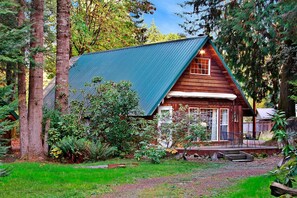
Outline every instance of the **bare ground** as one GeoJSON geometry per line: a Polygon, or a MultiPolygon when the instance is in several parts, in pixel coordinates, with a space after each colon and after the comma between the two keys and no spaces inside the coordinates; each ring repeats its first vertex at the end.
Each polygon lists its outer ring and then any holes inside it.
{"type": "Polygon", "coordinates": [[[256,159],[252,162],[228,162],[230,161],[217,162],[223,164],[217,168],[200,169],[189,174],[178,175],[172,176],[155,178],[147,179],[141,179],[137,180],[134,184],[127,184],[113,187],[113,192],[111,193],[100,196],[100,197],[111,198],[117,198],[150,197],[155,197],[155,195],[144,196],[144,192],[158,187],[164,185],[171,185],[177,188],[187,189],[185,194],[182,195],[185,197],[200,197],[204,196],[209,197],[213,191],[217,189],[226,187],[233,183],[234,180],[242,178],[264,174],[276,167],[277,163],[280,161],[280,157],[272,156],[267,158],[261,159],[256,159]]]}

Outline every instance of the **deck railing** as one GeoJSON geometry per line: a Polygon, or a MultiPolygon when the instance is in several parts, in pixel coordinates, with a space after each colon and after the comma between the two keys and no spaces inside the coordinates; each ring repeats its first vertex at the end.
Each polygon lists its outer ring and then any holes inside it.
{"type": "Polygon", "coordinates": [[[242,146],[243,144],[243,133],[241,132],[221,132],[220,140],[226,140],[233,146],[237,145],[238,146],[242,146]]]}
{"type": "Polygon", "coordinates": [[[239,147],[261,147],[261,145],[262,141],[260,141],[257,139],[250,138],[248,139],[244,139],[243,137],[243,133],[241,132],[221,132],[220,140],[227,140],[226,142],[226,146],[239,147]]]}

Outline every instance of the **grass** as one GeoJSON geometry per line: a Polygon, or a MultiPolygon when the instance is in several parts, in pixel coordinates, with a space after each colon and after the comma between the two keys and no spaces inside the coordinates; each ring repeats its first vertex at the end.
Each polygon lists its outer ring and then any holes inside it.
{"type": "Polygon", "coordinates": [[[112,191],[112,186],[128,183],[133,183],[136,179],[158,177],[191,172],[200,168],[204,168],[212,165],[208,164],[201,164],[193,162],[189,162],[172,160],[165,161],[160,164],[152,164],[148,162],[140,162],[138,166],[130,166],[134,160],[113,160],[92,164],[68,165],[48,163],[28,163],[24,162],[5,165],[14,168],[12,173],[9,177],[0,178],[0,197],[15,197],[13,198],[22,197],[88,197],[92,195],[98,195],[112,191]],[[82,166],[104,164],[108,164],[111,163],[126,163],[128,168],[108,169],[99,169],[77,168],[82,166]]]}
{"type": "Polygon", "coordinates": [[[275,177],[271,175],[263,175],[261,176],[251,177],[241,180],[240,180],[234,185],[221,191],[217,191],[213,193],[215,195],[212,197],[229,198],[252,198],[250,197],[257,198],[265,198],[274,197],[270,195],[270,185],[275,179],[275,177]]]}
{"type": "Polygon", "coordinates": [[[169,184],[165,183],[163,184],[157,186],[157,187],[146,189],[141,191],[141,193],[140,197],[190,197],[188,196],[187,195],[187,189],[178,187],[176,185],[172,184],[169,184]]]}

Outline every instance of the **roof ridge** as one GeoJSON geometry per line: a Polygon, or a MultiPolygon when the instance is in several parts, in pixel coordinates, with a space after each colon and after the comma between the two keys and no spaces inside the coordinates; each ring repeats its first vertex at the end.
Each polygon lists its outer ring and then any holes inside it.
{"type": "Polygon", "coordinates": [[[166,43],[170,43],[183,41],[190,40],[206,38],[209,36],[205,35],[203,36],[199,36],[187,38],[173,40],[167,41],[158,42],[154,43],[146,44],[134,46],[125,47],[116,49],[112,49],[103,51],[92,52],[81,55],[84,56],[96,54],[112,52],[124,50],[129,49],[145,47],[149,46],[158,45],[166,43]]]}

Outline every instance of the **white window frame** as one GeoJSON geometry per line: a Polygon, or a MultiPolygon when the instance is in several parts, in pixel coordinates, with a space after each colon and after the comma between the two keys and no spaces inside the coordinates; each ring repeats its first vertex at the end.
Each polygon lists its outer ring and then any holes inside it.
{"type": "MultiPolygon", "coordinates": [[[[191,111],[191,109],[196,109],[197,111],[197,115],[198,117],[200,113],[200,109],[197,107],[189,107],[188,110],[190,118],[192,118],[191,111]]],[[[192,124],[191,121],[193,120],[190,120],[190,124],[192,124]]]]}
{"type": "MultiPolygon", "coordinates": [[[[167,110],[169,111],[170,119],[168,122],[161,122],[160,117],[158,120],[158,127],[160,127],[162,123],[170,123],[172,122],[172,118],[173,110],[172,106],[159,106],[158,109],[158,114],[161,118],[162,114],[162,110],[167,110]]],[[[160,129],[159,131],[159,136],[158,141],[161,146],[166,147],[171,147],[172,143],[172,135],[168,138],[170,139],[169,143],[167,142],[162,141],[161,138],[162,135],[160,129]]]]}
{"type": "MultiPolygon", "coordinates": [[[[227,134],[229,131],[229,126],[230,128],[229,123],[229,112],[230,112],[228,108],[220,108],[220,133],[222,133],[221,126],[223,126],[222,121],[222,112],[223,110],[227,110],[227,124],[225,124],[223,125],[226,126],[227,125],[227,132],[226,130],[227,134]]],[[[228,134],[226,135],[228,136],[228,134]]]]}
{"type": "Polygon", "coordinates": [[[190,74],[197,75],[210,75],[211,61],[211,59],[209,58],[205,58],[195,57],[194,59],[194,63],[191,63],[190,68],[190,74]],[[197,64],[195,61],[195,59],[201,59],[208,60],[208,73],[207,74],[197,73],[192,73],[191,70],[192,72],[191,66],[192,68],[192,64],[197,64]]]}
{"type": "Polygon", "coordinates": [[[198,113],[200,117],[201,113],[201,109],[210,110],[208,109],[212,110],[215,110],[216,112],[217,125],[216,128],[216,137],[218,137],[214,140],[206,140],[209,141],[218,141],[219,139],[219,110],[221,109],[217,108],[203,108],[193,107],[189,107],[189,116],[190,114],[190,109],[198,109],[198,113]]]}

